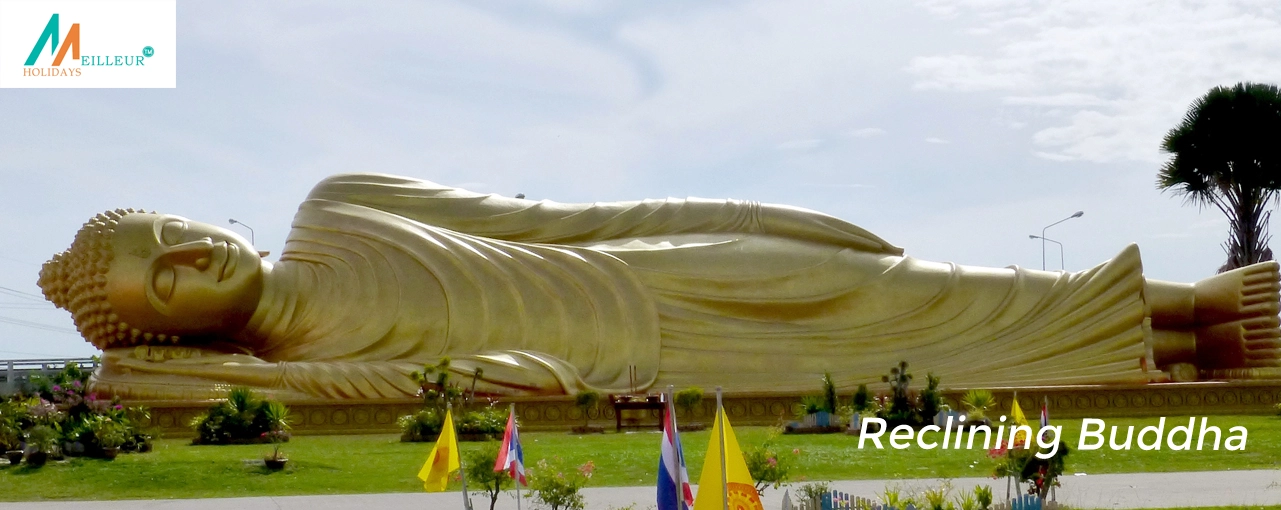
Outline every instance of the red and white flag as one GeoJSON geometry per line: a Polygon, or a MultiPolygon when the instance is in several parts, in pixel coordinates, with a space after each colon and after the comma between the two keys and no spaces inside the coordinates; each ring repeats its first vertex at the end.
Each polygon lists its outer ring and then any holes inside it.
{"type": "Polygon", "coordinates": [[[510,413],[503,439],[495,466],[493,471],[507,471],[511,477],[521,485],[528,486],[523,461],[523,451],[519,438],[513,409],[510,413]]]}

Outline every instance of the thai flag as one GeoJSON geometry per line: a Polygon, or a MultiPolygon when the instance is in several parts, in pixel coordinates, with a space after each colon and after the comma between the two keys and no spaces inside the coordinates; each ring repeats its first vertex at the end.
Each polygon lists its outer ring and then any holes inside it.
{"type": "Polygon", "coordinates": [[[495,472],[507,471],[511,477],[521,485],[528,486],[523,461],[523,451],[519,438],[513,409],[510,413],[503,439],[494,469],[495,472]]]}
{"type": "Polygon", "coordinates": [[[1046,429],[1049,425],[1049,421],[1047,403],[1043,403],[1040,416],[1041,441],[1044,441],[1049,431],[1046,429]]]}
{"type": "Polygon", "coordinates": [[[657,510],[687,510],[693,507],[694,498],[683,455],[683,451],[676,426],[673,406],[669,400],[665,410],[657,488],[657,510]]]}

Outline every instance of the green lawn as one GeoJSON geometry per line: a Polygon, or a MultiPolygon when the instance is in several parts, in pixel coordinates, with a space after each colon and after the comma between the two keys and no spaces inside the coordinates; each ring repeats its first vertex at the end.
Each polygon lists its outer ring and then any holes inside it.
{"type": "MultiPolygon", "coordinates": [[[[0,500],[180,498],[419,491],[422,487],[415,477],[432,445],[400,443],[395,435],[367,436],[298,436],[283,448],[291,459],[288,470],[274,474],[261,467],[261,458],[271,450],[269,445],[233,446],[190,446],[186,440],[160,440],[152,453],[123,455],[113,462],[76,458],[64,463],[52,463],[40,469],[0,467],[0,500]]],[[[987,476],[991,465],[983,450],[858,449],[856,437],[841,435],[781,436],[779,446],[789,453],[794,448],[802,451],[794,477],[815,480],[987,476]]],[[[1226,429],[1237,424],[1247,427],[1249,434],[1246,451],[1118,451],[1073,451],[1069,458],[1069,472],[1100,473],[1243,469],[1276,469],[1281,467],[1281,418],[1258,416],[1211,417],[1211,424],[1226,429]]],[[[563,433],[529,432],[522,434],[528,466],[543,457],[558,456],[577,464],[591,459],[597,467],[591,486],[647,485],[654,482],[660,437],[656,432],[575,436],[563,433]]],[[[691,475],[697,481],[709,437],[707,431],[682,435],[691,475]]],[[[767,428],[743,427],[735,430],[744,448],[764,440],[769,432],[767,428]]],[[[1064,437],[1075,450],[1080,420],[1063,420],[1064,437]]],[[[1119,419],[1107,419],[1108,424],[1139,427],[1156,424],[1156,419],[1119,419]]],[[[1167,431],[1180,421],[1171,417],[1167,422],[1167,431]]],[[[476,445],[463,442],[464,451],[476,445]]]]}

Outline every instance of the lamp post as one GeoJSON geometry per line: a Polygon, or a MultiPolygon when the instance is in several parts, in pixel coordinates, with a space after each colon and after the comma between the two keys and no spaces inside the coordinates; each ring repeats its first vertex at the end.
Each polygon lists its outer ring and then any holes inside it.
{"type": "Polygon", "coordinates": [[[1046,270],[1045,239],[1045,234],[1047,229],[1056,225],[1062,223],[1071,219],[1080,217],[1084,214],[1083,211],[1077,211],[1068,217],[1053,223],[1043,228],[1040,238],[1042,239],[1042,252],[1043,270],[1046,270]]]}
{"type": "Polygon", "coordinates": [[[250,231],[251,235],[251,244],[256,246],[256,242],[254,238],[254,230],[249,226],[237,220],[233,219],[229,219],[228,222],[233,225],[238,225],[242,226],[250,231]]]}
{"type": "MultiPolygon", "coordinates": [[[[1057,244],[1060,248],[1061,270],[1065,269],[1064,258],[1064,248],[1062,243],[1058,241],[1040,236],[1034,235],[1029,235],[1029,239],[1040,239],[1044,242],[1049,242],[1057,244]]],[[[1043,259],[1043,270],[1045,270],[1044,261],[1043,259]]]]}

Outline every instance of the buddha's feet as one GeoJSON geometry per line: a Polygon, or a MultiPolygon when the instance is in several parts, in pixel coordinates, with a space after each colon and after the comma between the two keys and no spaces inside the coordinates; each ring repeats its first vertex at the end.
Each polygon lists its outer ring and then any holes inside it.
{"type": "Polygon", "coordinates": [[[1281,306],[1281,265],[1274,261],[1268,261],[1222,273],[1195,283],[1195,322],[1199,325],[1210,325],[1263,316],[1277,316],[1281,306]]]}
{"type": "Polygon", "coordinates": [[[1241,368],[1281,366],[1281,323],[1278,319],[1278,311],[1281,307],[1281,266],[1273,260],[1226,272],[1195,283],[1196,347],[1198,366],[1203,369],[1241,368]]]}

